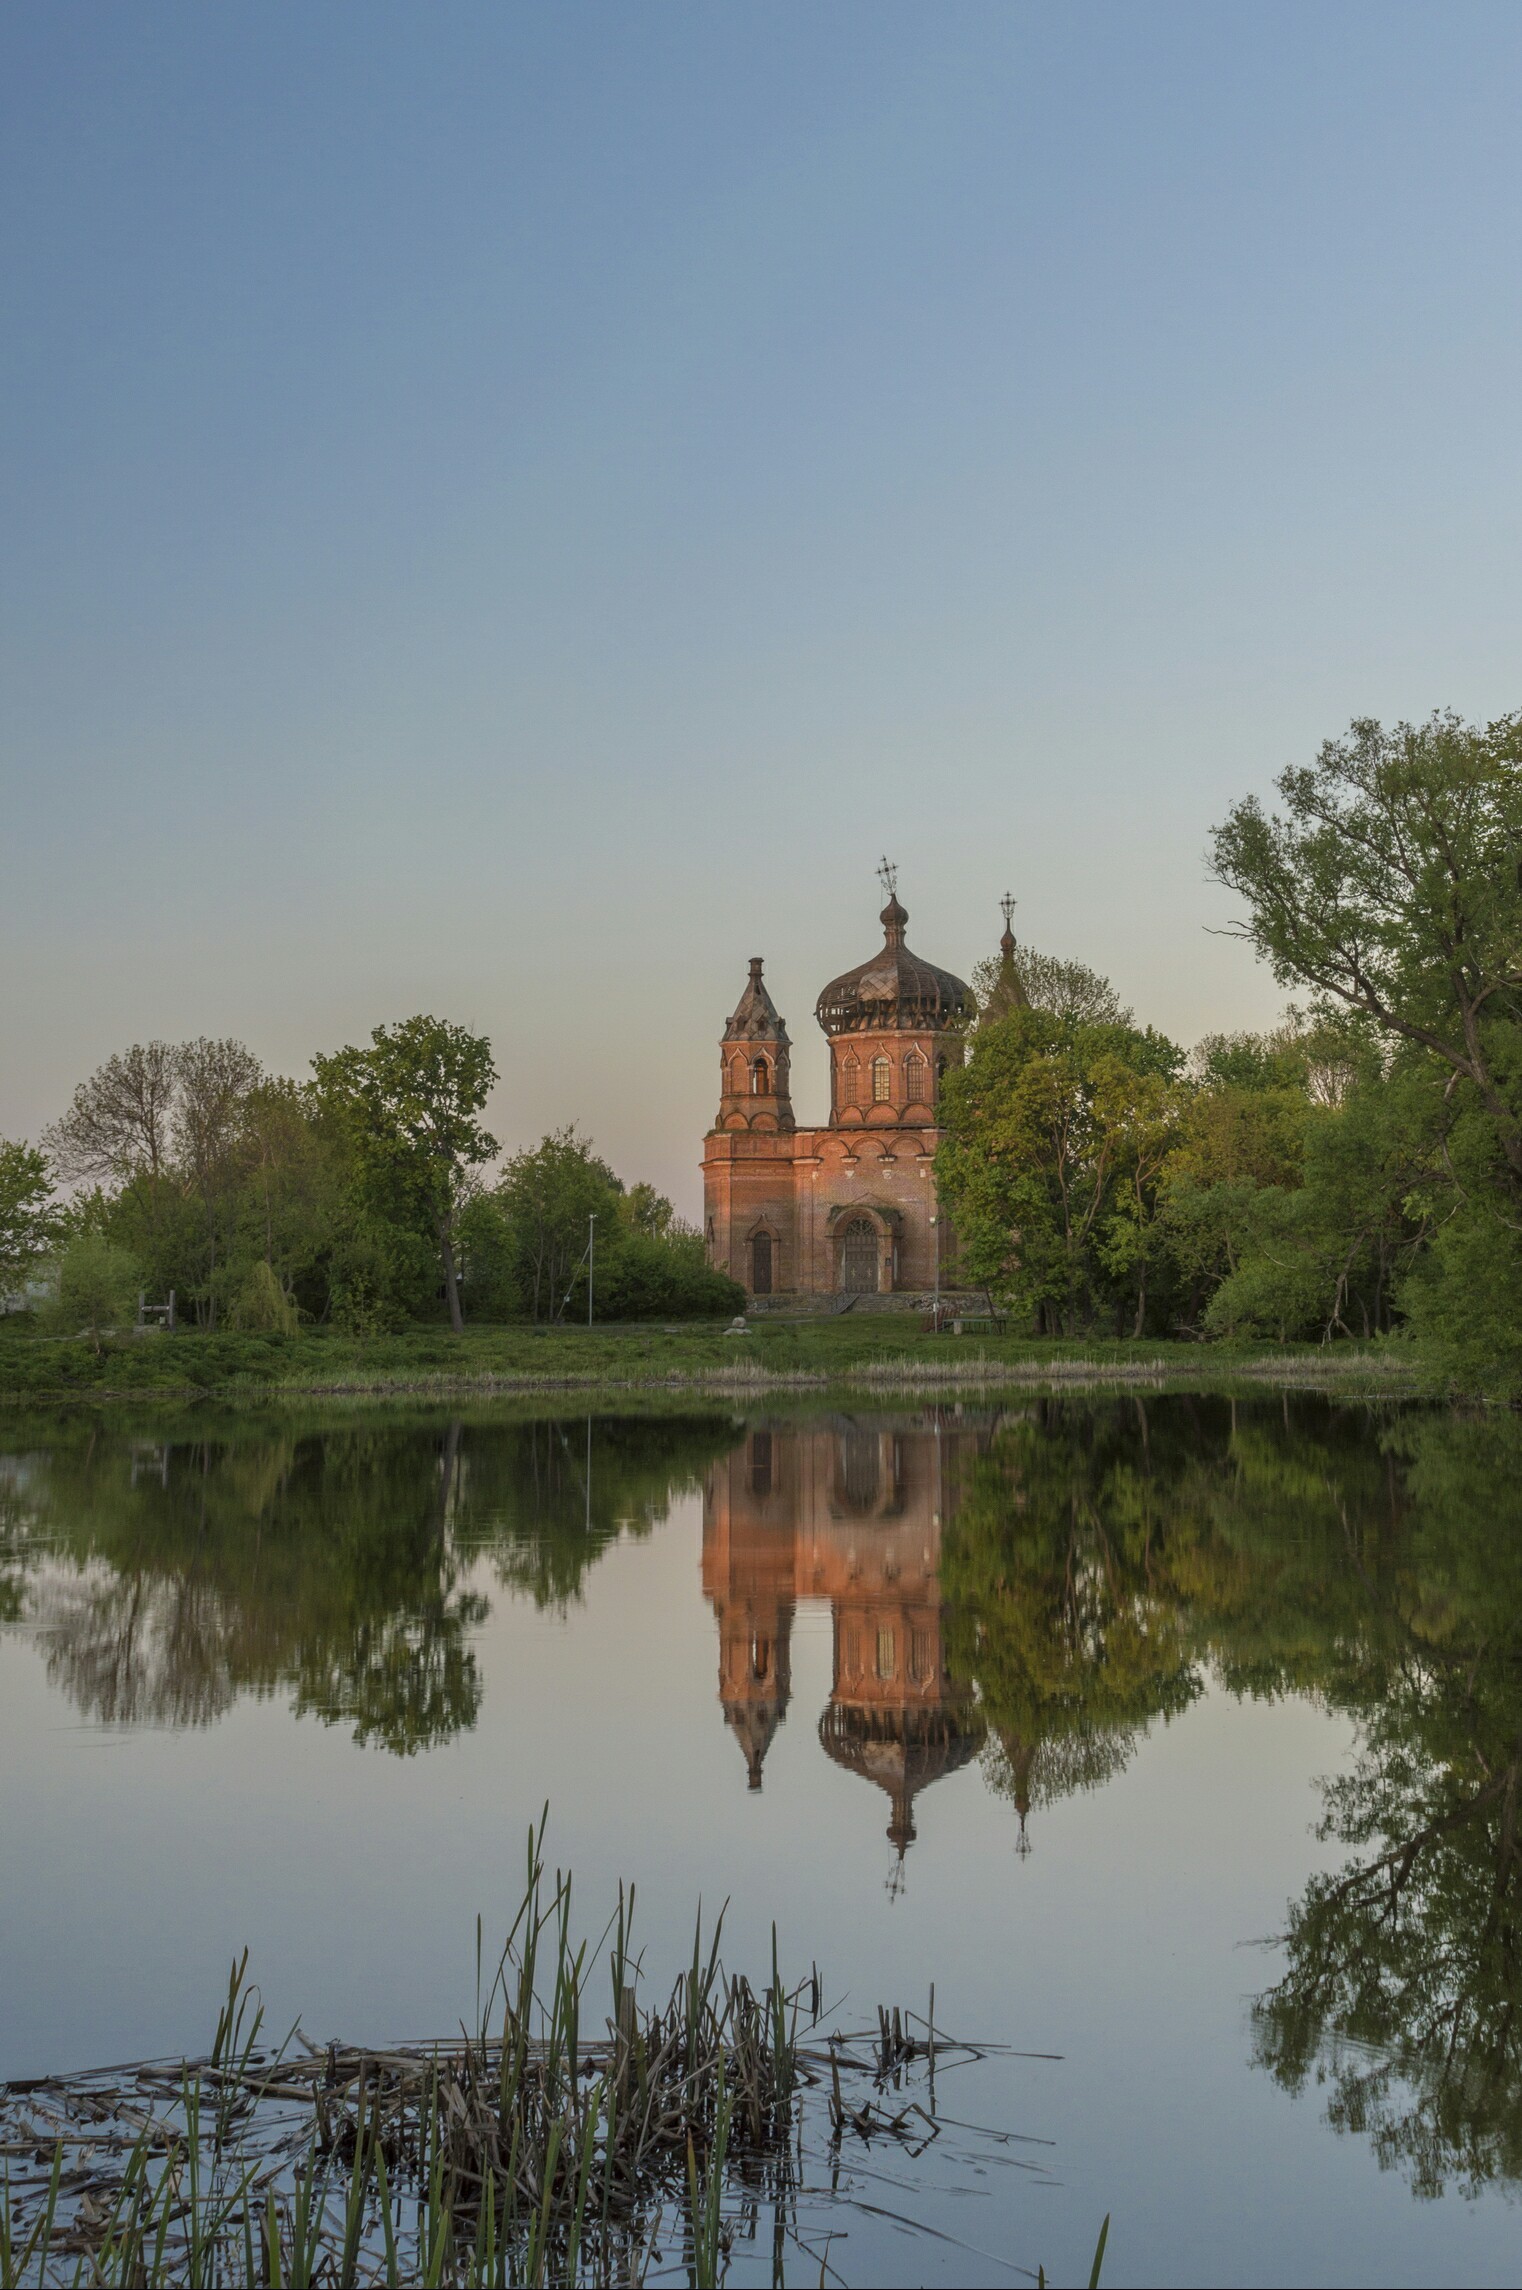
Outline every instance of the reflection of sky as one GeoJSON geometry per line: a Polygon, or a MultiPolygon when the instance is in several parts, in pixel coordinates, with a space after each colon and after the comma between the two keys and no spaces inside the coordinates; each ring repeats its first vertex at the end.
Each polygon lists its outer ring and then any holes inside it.
{"type": "Polygon", "coordinates": [[[1026,935],[1113,972],[1143,1015],[1182,1035],[1266,1018],[1279,998],[1238,949],[1200,933],[1228,910],[1201,882],[1204,836],[1227,802],[1362,712],[1495,714],[1515,701],[1520,16],[1514,5],[1010,6],[869,0],[745,9],[500,8],[279,10],[13,1],[0,15],[7,473],[0,732],[9,867],[0,918],[0,1135],[36,1131],[100,1057],[134,1038],[237,1032],[280,1069],[421,1006],[492,1032],[505,1078],[495,1115],[509,1144],[577,1117],[621,1167],[694,1200],[696,1141],[713,1108],[715,1032],[757,950],[797,1038],[800,1110],[818,1116],[825,1068],[807,1019],[820,984],[873,949],[878,851],[898,857],[916,947],[963,973],[993,943],[1006,884],[1026,935]]]}
{"type": "MultiPolygon", "coordinates": [[[[1237,1704],[1217,1692],[1150,1737],[1112,1785],[1038,1810],[1029,1859],[1016,1858],[1014,1816],[970,1768],[923,1792],[904,1890],[892,1901],[882,1794],[825,1758],[814,1729],[832,1686],[829,1606],[806,1602],[793,1627],[791,1709],[768,1754],[763,1792],[753,1796],[716,1700],[716,1622],[700,1588],[701,1502],[687,1497],[651,1539],[609,1551],[564,1619],[504,1596],[487,1565],[477,1575],[494,1611],[476,1642],[485,1684],[479,1724],[441,1751],[404,1760],[354,1748],[345,1729],[292,1720],[286,1698],[238,1704],[207,1730],[104,1732],[79,1724],[21,1633],[0,1638],[0,1920],[0,2073],[111,2059],[207,2040],[229,1955],[245,1943],[281,2027],[301,2008],[311,2035],[435,2031],[472,2005],[475,1912],[487,1929],[517,1897],[525,1829],[550,1797],[551,1855],[573,1866],[589,1923],[623,1874],[636,1879],[653,1968],[665,1974],[682,1952],[694,1903],[730,1899],[730,1964],[764,1965],[775,1916],[785,1962],[818,1958],[828,1991],[920,2005],[932,1978],[943,2025],[1067,2055],[1060,2064],[1013,2063],[970,2076],[946,2109],[1055,2139],[1060,2189],[1023,2188],[997,2169],[933,2216],[969,2241],[1069,2279],[1084,2277],[1100,2215],[1114,2212],[1107,2282],[1504,2280],[1515,2276],[1514,2217],[1502,2202],[1414,2204],[1397,2174],[1381,2178],[1363,2142],[1327,2132],[1314,2093],[1293,2104],[1249,2067],[1244,2005],[1272,1961],[1243,1943],[1272,1930],[1316,1859],[1313,1779],[1343,1758],[1345,1729],[1303,1703],[1237,1704]]],[[[843,2269],[851,2280],[903,2278],[906,2247],[858,2221],[843,2269]]],[[[915,2280],[1007,2279],[917,2243],[915,2280]]]]}

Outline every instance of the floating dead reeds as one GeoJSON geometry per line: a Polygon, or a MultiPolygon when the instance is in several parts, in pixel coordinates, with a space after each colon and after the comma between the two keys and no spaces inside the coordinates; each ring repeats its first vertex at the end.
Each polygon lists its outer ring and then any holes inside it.
{"type": "Polygon", "coordinates": [[[829,2257],[841,2205],[885,2215],[862,2194],[869,2152],[886,2144],[904,2161],[973,2141],[1011,2167],[1045,2175],[1039,2162],[1008,2156],[1012,2134],[946,2125],[936,2112],[936,2076],[1002,2048],[952,2041],[926,2017],[883,2011],[871,2027],[825,2032],[819,1973],[788,1987],[775,1962],[762,1988],[723,1970],[719,1924],[659,2005],[647,2005],[632,1937],[633,1891],[624,1892],[597,1948],[574,1940],[571,1878],[544,1874],[542,1825],[530,1838],[525,1896],[475,2018],[456,2038],[378,2048],[312,2044],[297,2028],[277,2047],[266,2043],[260,1999],[237,1962],[208,2056],[0,2085],[0,2287],[77,2284],[171,2286],[334,2284],[591,2285],[722,2281],[736,2237],[759,2240],[765,2218],[775,2282],[789,2246],[807,2257],[810,2279],[842,2279],[829,2257]],[[610,2010],[594,2028],[589,1994],[592,1967],[606,1945],[610,2010]]]}

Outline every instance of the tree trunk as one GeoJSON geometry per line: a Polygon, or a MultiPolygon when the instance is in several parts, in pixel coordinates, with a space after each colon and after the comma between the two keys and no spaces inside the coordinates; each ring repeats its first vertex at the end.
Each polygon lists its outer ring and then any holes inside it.
{"type": "Polygon", "coordinates": [[[437,1228],[452,1330],[458,1335],[463,1334],[463,1321],[451,1234],[448,1221],[440,1218],[437,1228]]]}

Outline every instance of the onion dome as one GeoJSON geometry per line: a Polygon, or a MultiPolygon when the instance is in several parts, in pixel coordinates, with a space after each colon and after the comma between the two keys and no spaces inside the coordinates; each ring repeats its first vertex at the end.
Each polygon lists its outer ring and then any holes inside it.
{"type": "Polygon", "coordinates": [[[819,997],[816,1014],[823,1030],[830,1036],[853,1031],[892,1029],[940,1029],[960,1024],[972,1016],[974,1007],[969,988],[960,978],[923,960],[906,947],[904,933],[909,915],[892,892],[880,916],[885,935],[883,949],[871,959],[830,982],[819,997]]]}

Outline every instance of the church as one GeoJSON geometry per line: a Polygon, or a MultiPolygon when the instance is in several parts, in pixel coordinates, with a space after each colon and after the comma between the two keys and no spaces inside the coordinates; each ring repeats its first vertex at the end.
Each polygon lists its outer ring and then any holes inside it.
{"type": "MultiPolygon", "coordinates": [[[[939,1096],[946,1073],[963,1061],[965,1029],[976,1012],[970,989],[961,979],[914,954],[906,945],[907,912],[897,899],[894,871],[885,864],[884,944],[872,957],[825,985],[815,1012],[830,1047],[830,1112],[826,1127],[803,1130],[796,1125],[790,1094],[790,1040],[763,980],[763,958],[751,958],[749,980],[721,1039],[721,1104],[704,1152],[705,1231],[710,1261],[741,1283],[753,1299],[838,1295],[922,1296],[953,1282],[953,1239],[938,1213],[934,1174],[939,1096]]],[[[998,1000],[1022,1000],[1007,912],[998,1000]]]]}

